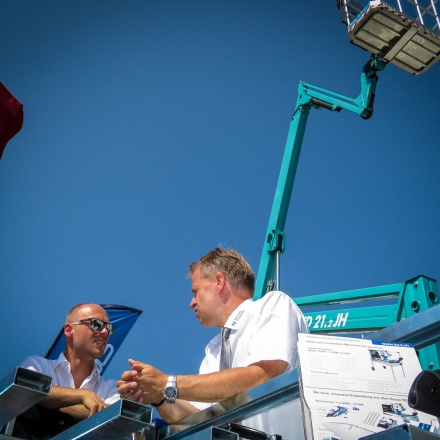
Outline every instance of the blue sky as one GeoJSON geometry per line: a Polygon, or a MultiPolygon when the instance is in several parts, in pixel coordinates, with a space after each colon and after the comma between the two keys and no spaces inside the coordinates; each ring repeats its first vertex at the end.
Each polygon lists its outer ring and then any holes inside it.
{"type": "MultiPolygon", "coordinates": [[[[203,328],[188,307],[191,297],[190,281],[186,277],[187,265],[219,244],[241,251],[257,271],[299,81],[303,81],[354,98],[360,93],[360,73],[370,54],[350,43],[334,1],[301,2],[291,1],[190,1],[110,0],[44,1],[18,0],[2,3],[0,39],[0,80],[24,105],[24,127],[9,143],[0,162],[0,285],[2,300],[0,376],[5,375],[30,353],[44,355],[58,332],[70,307],[81,302],[114,303],[144,310],[105,374],[118,379],[130,356],[150,363],[170,374],[196,373],[206,344],[217,330],[203,328]]],[[[282,289],[294,297],[399,283],[419,274],[439,278],[440,154],[439,136],[440,68],[439,63],[423,75],[414,76],[392,65],[380,72],[374,114],[368,122],[351,113],[311,110],[297,173],[286,227],[287,241],[282,260],[282,289]]]]}

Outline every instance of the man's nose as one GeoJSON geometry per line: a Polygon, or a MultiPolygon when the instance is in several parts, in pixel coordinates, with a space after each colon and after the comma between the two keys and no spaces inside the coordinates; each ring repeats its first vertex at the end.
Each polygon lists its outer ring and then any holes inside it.
{"type": "Polygon", "coordinates": [[[109,333],[109,331],[107,327],[105,326],[100,330],[99,331],[100,334],[104,334],[108,337],[110,336],[109,333]]]}
{"type": "Polygon", "coordinates": [[[189,306],[191,307],[189,308],[194,308],[196,304],[196,301],[194,297],[193,297],[190,302],[189,306]]]}

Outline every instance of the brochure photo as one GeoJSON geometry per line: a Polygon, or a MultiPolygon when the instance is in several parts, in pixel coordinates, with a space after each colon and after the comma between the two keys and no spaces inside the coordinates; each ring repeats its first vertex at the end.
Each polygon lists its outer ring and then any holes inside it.
{"type": "Polygon", "coordinates": [[[415,349],[411,344],[381,342],[355,338],[306,334],[300,334],[298,346],[301,364],[303,413],[309,414],[309,425],[312,431],[308,436],[313,435],[313,440],[353,440],[406,423],[436,434],[439,427],[438,419],[433,416],[410,408],[408,404],[408,394],[414,380],[421,370],[415,349]]]}

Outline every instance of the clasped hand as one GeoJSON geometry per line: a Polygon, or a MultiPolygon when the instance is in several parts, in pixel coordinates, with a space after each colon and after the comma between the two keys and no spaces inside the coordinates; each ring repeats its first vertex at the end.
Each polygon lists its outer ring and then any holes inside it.
{"type": "Polygon", "coordinates": [[[130,359],[129,360],[132,370],[126,371],[121,375],[121,379],[117,383],[117,388],[122,398],[146,404],[155,403],[159,403],[163,398],[163,390],[166,384],[168,376],[150,365],[130,359]]]}

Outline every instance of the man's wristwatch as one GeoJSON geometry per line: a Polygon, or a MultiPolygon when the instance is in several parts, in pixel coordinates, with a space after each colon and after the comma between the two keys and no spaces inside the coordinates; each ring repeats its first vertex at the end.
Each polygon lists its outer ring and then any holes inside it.
{"type": "Polygon", "coordinates": [[[163,395],[165,399],[168,403],[175,403],[178,395],[178,389],[177,391],[176,381],[177,377],[175,376],[168,376],[168,381],[164,389],[163,394],[163,395]]]}

